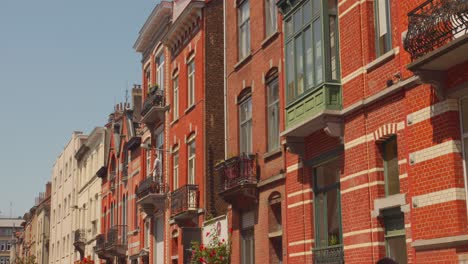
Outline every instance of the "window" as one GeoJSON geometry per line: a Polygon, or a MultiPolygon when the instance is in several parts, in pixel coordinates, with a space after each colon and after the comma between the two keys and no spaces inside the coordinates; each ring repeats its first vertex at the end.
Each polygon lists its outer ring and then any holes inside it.
{"type": "Polygon", "coordinates": [[[173,80],[173,120],[174,120],[178,119],[179,115],[179,83],[178,76],[176,76],[173,80]]]}
{"type": "Polygon", "coordinates": [[[195,151],[195,139],[191,139],[193,140],[188,144],[188,184],[195,184],[195,164],[196,160],[195,151]]]}
{"type": "Polygon", "coordinates": [[[265,3],[265,27],[266,37],[268,37],[274,34],[277,30],[277,15],[278,11],[277,10],[276,1],[274,0],[266,0],[265,3]]]}
{"type": "Polygon", "coordinates": [[[268,151],[272,151],[279,148],[279,140],[280,142],[279,135],[279,90],[278,79],[276,76],[274,79],[269,81],[267,85],[267,99],[268,107],[267,111],[268,117],[268,151]]]}
{"type": "Polygon", "coordinates": [[[173,154],[173,190],[175,190],[178,188],[179,184],[179,153],[177,152],[173,154]]]}
{"type": "Polygon", "coordinates": [[[250,53],[250,19],[249,0],[245,0],[239,5],[238,10],[238,27],[239,49],[239,60],[241,60],[248,56],[250,53]]]}
{"type": "Polygon", "coordinates": [[[400,208],[391,208],[383,211],[385,231],[385,237],[386,255],[391,258],[397,261],[397,263],[403,264],[407,264],[407,255],[406,242],[404,220],[404,214],[400,210],[400,208]]]}
{"type": "Polygon", "coordinates": [[[159,86],[160,90],[164,90],[164,80],[165,82],[164,75],[164,61],[164,55],[163,53],[158,56],[157,56],[155,61],[157,66],[156,71],[156,81],[159,86]]]}
{"type": "Polygon", "coordinates": [[[192,58],[188,63],[188,107],[190,107],[195,104],[195,70],[194,59],[192,58]]]}
{"type": "Polygon", "coordinates": [[[282,263],[283,258],[282,257],[283,248],[282,243],[282,231],[283,233],[282,224],[281,199],[281,195],[276,192],[271,194],[268,201],[269,205],[269,209],[268,216],[269,220],[268,223],[270,243],[269,256],[270,254],[270,263],[274,263],[277,264],[282,263]]]}
{"type": "Polygon", "coordinates": [[[144,234],[144,248],[149,249],[150,241],[150,224],[149,219],[146,219],[145,222],[144,229],[145,227],[144,234]]]}
{"type": "Polygon", "coordinates": [[[239,142],[240,146],[240,153],[252,153],[252,102],[251,97],[249,97],[239,104],[239,109],[240,131],[240,138],[239,142]]]}
{"type": "Polygon", "coordinates": [[[391,31],[390,24],[391,26],[390,17],[390,9],[389,0],[375,0],[374,3],[375,30],[376,42],[376,57],[383,55],[391,49],[391,31]]]}
{"type": "Polygon", "coordinates": [[[241,257],[242,255],[241,264],[255,264],[255,244],[254,233],[255,215],[255,211],[249,211],[241,214],[241,257]]]}
{"type": "MultiPolygon", "coordinates": [[[[146,158],[146,173],[147,177],[150,177],[151,175],[151,152],[148,148],[145,152],[146,158]]],[[[150,141],[148,139],[145,143],[147,146],[150,145],[150,141]]]]}
{"type": "Polygon", "coordinates": [[[163,164],[164,152],[164,134],[163,129],[157,130],[161,132],[157,132],[155,137],[156,139],[156,151],[158,151],[158,157],[161,161],[161,164],[163,164]]]}
{"type": "MultiPolygon", "coordinates": [[[[137,199],[133,199],[134,202],[133,203],[134,217],[133,221],[134,225],[134,229],[137,230],[139,228],[138,217],[139,216],[138,211],[137,199]]],[[[136,186],[134,192],[135,193],[137,193],[138,187],[139,186],[136,186]]]]}
{"type": "Polygon", "coordinates": [[[145,70],[145,78],[147,90],[148,92],[151,85],[151,68],[152,67],[148,66],[147,67],[145,70]]]}
{"type": "Polygon", "coordinates": [[[462,98],[460,101],[460,118],[462,125],[461,129],[462,135],[461,134],[462,141],[462,145],[464,162],[465,184],[465,188],[468,188],[468,181],[467,177],[468,173],[467,174],[468,164],[467,162],[468,158],[468,97],[466,98],[462,98]]]}
{"type": "Polygon", "coordinates": [[[286,76],[286,99],[288,103],[292,102],[308,91],[314,88],[324,84],[325,81],[337,81],[339,77],[338,52],[338,38],[337,34],[338,30],[337,15],[337,0],[329,0],[325,1],[315,0],[309,0],[300,2],[293,12],[288,13],[285,18],[286,76]],[[328,34],[326,37],[324,31],[328,34]]]}
{"type": "Polygon", "coordinates": [[[340,188],[340,159],[334,159],[323,164],[318,167],[314,168],[314,190],[315,222],[315,238],[317,251],[318,250],[331,247],[336,247],[342,245],[341,214],[341,209],[340,205],[341,201],[339,186],[340,188]]]}
{"type": "Polygon", "coordinates": [[[400,193],[399,173],[398,162],[397,144],[396,137],[394,136],[384,142],[382,147],[383,149],[384,168],[385,182],[385,187],[386,195],[391,195],[400,193]]]}

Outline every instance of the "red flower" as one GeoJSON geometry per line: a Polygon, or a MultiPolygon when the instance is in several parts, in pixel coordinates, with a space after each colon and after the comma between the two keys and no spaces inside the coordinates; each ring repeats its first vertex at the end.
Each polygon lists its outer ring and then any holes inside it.
{"type": "Polygon", "coordinates": [[[202,263],[206,263],[206,261],[201,257],[200,256],[199,261],[202,263]]]}
{"type": "Polygon", "coordinates": [[[223,256],[221,254],[220,259],[221,260],[223,260],[223,256]]]}
{"type": "Polygon", "coordinates": [[[204,249],[204,245],[202,243],[200,246],[200,250],[203,250],[204,249]]]}
{"type": "Polygon", "coordinates": [[[224,237],[222,240],[223,244],[225,241],[224,237]]]}
{"type": "Polygon", "coordinates": [[[232,226],[229,230],[229,231],[232,235],[233,230],[232,226]]]}
{"type": "Polygon", "coordinates": [[[210,233],[211,232],[207,232],[206,235],[206,237],[208,237],[210,233]]]}

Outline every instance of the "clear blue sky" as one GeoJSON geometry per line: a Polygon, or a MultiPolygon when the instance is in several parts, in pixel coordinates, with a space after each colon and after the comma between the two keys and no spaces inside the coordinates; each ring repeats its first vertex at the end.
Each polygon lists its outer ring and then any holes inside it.
{"type": "Polygon", "coordinates": [[[40,191],[44,191],[45,184],[50,178],[53,162],[69,139],[73,131],[78,130],[88,133],[96,126],[104,125],[108,115],[113,109],[114,102],[124,101],[125,89],[135,83],[141,83],[140,56],[132,48],[141,27],[156,4],[157,0],[0,0],[0,183],[0,217],[10,217],[10,201],[13,201],[13,216],[22,216],[34,203],[34,199],[40,191]]]}

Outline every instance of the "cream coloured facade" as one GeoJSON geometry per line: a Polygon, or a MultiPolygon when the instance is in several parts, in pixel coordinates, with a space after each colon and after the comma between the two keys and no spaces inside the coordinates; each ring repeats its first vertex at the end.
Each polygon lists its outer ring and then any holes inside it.
{"type": "Polygon", "coordinates": [[[74,260],[78,260],[83,257],[91,258],[93,260],[98,261],[98,257],[93,250],[96,243],[96,237],[100,232],[101,193],[101,179],[97,177],[97,171],[105,169],[106,159],[107,161],[108,138],[106,128],[102,127],[96,127],[89,135],[87,139],[77,152],[74,157],[77,162],[77,202],[73,208],[74,212],[73,231],[74,231],[73,244],[75,249],[74,260]]]}
{"type": "Polygon", "coordinates": [[[52,172],[52,199],[51,199],[50,254],[49,263],[71,264],[74,261],[76,253],[73,245],[74,235],[73,231],[75,215],[79,211],[72,209],[76,207],[78,190],[78,170],[75,155],[87,138],[82,132],[73,132],[70,140],[56,160],[52,172]]]}

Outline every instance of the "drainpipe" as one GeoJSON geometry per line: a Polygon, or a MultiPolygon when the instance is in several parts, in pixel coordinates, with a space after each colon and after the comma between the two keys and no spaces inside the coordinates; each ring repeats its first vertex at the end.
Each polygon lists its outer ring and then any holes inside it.
{"type": "Polygon", "coordinates": [[[223,0],[223,23],[224,31],[223,29],[224,41],[223,46],[224,68],[224,135],[225,153],[224,158],[227,159],[228,141],[227,117],[227,111],[228,113],[227,106],[227,66],[226,59],[227,51],[226,47],[227,39],[226,35],[227,29],[226,22],[227,18],[226,14],[227,0],[223,0]]]}

